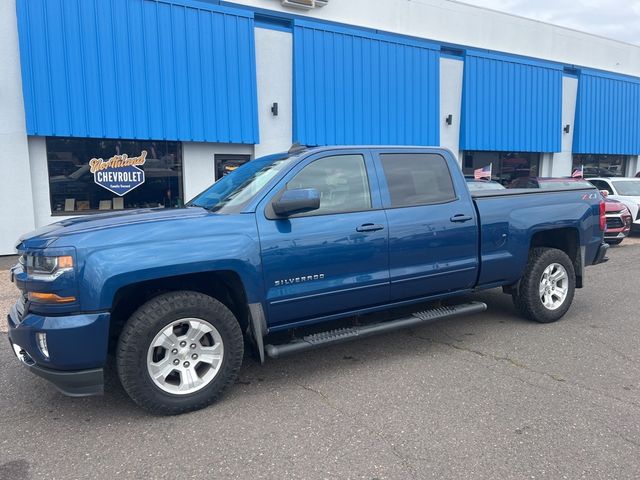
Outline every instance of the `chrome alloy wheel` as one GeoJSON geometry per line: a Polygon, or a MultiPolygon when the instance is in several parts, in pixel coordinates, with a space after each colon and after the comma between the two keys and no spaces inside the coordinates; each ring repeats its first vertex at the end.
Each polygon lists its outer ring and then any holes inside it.
{"type": "Polygon", "coordinates": [[[544,271],[542,275],[539,287],[539,292],[542,303],[548,310],[555,310],[562,306],[567,297],[569,284],[568,274],[564,266],[558,263],[551,263],[544,271]]]}
{"type": "Polygon", "coordinates": [[[164,391],[172,394],[181,395],[191,394],[204,388],[215,378],[221,367],[224,355],[224,347],[221,335],[215,327],[205,320],[196,318],[183,318],[175,321],[163,328],[152,341],[149,347],[147,357],[147,370],[154,384],[164,391]]]}

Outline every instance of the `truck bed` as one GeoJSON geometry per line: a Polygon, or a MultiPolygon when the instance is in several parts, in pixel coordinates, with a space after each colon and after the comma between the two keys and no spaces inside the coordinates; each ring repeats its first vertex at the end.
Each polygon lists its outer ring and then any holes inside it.
{"type": "Polygon", "coordinates": [[[537,189],[513,189],[490,191],[478,191],[471,194],[475,206],[479,224],[480,270],[477,286],[481,288],[488,288],[517,282],[522,275],[526,264],[530,247],[535,244],[537,233],[542,235],[544,231],[553,230],[563,237],[557,241],[567,240],[578,248],[584,246],[580,256],[581,263],[575,266],[577,271],[584,265],[590,265],[596,257],[598,249],[602,241],[602,233],[599,227],[599,205],[602,197],[595,188],[581,188],[537,189]]]}

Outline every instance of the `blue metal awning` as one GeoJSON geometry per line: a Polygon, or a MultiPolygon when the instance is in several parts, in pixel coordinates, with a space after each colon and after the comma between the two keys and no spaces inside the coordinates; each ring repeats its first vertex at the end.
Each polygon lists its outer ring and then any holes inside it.
{"type": "Polygon", "coordinates": [[[28,135],[198,141],[243,143],[258,143],[257,103],[253,15],[249,11],[189,0],[17,0],[17,6],[25,109],[28,135]]]}
{"type": "Polygon", "coordinates": [[[547,62],[530,60],[519,57],[468,50],[466,54],[464,72],[462,119],[460,141],[462,150],[538,152],[558,152],[561,148],[562,90],[562,66],[547,62]]]}
{"type": "Polygon", "coordinates": [[[573,147],[573,153],[590,154],[607,154],[640,155],[640,79],[588,70],[582,70],[579,75],[578,92],[573,147]]]}
{"type": "Polygon", "coordinates": [[[439,145],[439,46],[432,43],[389,34],[381,34],[354,28],[339,27],[317,22],[295,20],[294,26],[294,140],[309,145],[354,144],[386,144],[439,145]]]}

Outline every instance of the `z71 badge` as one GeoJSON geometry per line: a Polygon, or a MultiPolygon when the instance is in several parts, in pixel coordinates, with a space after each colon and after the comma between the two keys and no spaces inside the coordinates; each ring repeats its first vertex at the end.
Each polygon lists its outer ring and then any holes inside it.
{"type": "Polygon", "coordinates": [[[277,280],[274,283],[275,286],[283,286],[312,281],[325,279],[325,274],[316,274],[314,275],[310,275],[290,278],[277,280]]]}

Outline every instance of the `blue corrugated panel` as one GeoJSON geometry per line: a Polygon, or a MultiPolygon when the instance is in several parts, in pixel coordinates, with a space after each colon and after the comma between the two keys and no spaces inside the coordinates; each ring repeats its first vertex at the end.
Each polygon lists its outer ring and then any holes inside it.
{"type": "Polygon", "coordinates": [[[561,150],[562,66],[544,62],[529,61],[521,58],[480,52],[468,51],[465,59],[460,147],[465,150],[541,152],[556,152],[561,150]]]}
{"type": "Polygon", "coordinates": [[[573,153],[636,155],[640,155],[640,80],[616,75],[584,70],[580,73],[579,78],[573,146],[573,153]]]}
{"type": "Polygon", "coordinates": [[[17,0],[24,97],[28,135],[38,135],[248,143],[258,143],[258,129],[253,17],[250,12],[189,0],[170,1],[140,0],[17,0]]]}
{"type": "Polygon", "coordinates": [[[392,144],[437,145],[439,141],[439,53],[437,45],[392,35],[385,35],[309,22],[296,20],[294,27],[294,140],[309,145],[356,144],[392,144]]]}

